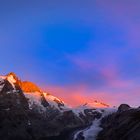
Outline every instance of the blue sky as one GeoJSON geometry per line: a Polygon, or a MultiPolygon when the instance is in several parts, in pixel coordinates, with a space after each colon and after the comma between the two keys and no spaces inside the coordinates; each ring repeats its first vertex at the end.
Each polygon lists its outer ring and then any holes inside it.
{"type": "MultiPolygon", "coordinates": [[[[47,89],[51,89],[52,92],[68,101],[69,97],[74,98],[77,90],[79,98],[84,97],[89,99],[98,98],[111,104],[116,105],[125,102],[134,105],[139,105],[140,89],[140,28],[140,4],[139,0],[129,1],[131,0],[120,0],[116,1],[108,0],[75,0],[68,1],[62,0],[58,1],[56,0],[48,1],[39,0],[37,1],[10,1],[0,2],[0,60],[1,68],[0,70],[1,74],[5,74],[11,71],[13,71],[23,79],[26,80],[30,80],[47,89]]],[[[78,99],[76,102],[79,103],[78,99]]]]}

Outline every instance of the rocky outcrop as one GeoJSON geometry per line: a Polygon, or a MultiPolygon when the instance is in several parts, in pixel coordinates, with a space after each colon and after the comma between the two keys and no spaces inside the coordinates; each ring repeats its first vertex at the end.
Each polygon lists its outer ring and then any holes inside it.
{"type": "Polygon", "coordinates": [[[102,119],[101,123],[101,127],[104,129],[99,133],[97,140],[140,140],[140,109],[138,108],[130,108],[129,105],[123,104],[121,104],[117,112],[102,119]]]}
{"type": "Polygon", "coordinates": [[[28,113],[29,109],[28,107],[28,103],[23,93],[20,89],[16,90],[14,89],[10,83],[6,80],[5,79],[3,84],[4,84],[3,88],[0,93],[0,139],[3,140],[8,140],[17,139],[20,137],[24,139],[30,137],[30,136],[27,131],[28,129],[28,123],[29,117],[28,113]]]}
{"type": "Polygon", "coordinates": [[[118,112],[122,112],[127,110],[131,108],[129,105],[125,104],[121,104],[118,109],[118,112]]]}

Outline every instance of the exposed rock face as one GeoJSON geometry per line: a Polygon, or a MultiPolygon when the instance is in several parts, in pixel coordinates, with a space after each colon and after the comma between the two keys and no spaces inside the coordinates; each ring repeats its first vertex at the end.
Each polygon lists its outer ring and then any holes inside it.
{"type": "Polygon", "coordinates": [[[118,109],[118,112],[122,112],[127,110],[130,109],[130,106],[126,104],[121,104],[118,109]]]}
{"type": "Polygon", "coordinates": [[[139,108],[133,109],[135,108],[131,108],[127,105],[124,105],[124,104],[119,107],[118,112],[108,116],[102,119],[102,123],[101,126],[103,129],[104,130],[99,133],[97,140],[140,140],[140,110],[139,108]]]}
{"type": "Polygon", "coordinates": [[[17,139],[20,137],[25,139],[27,136],[27,138],[30,137],[30,136],[27,131],[28,127],[28,103],[22,91],[18,89],[19,90],[14,90],[11,84],[6,80],[4,80],[4,86],[0,93],[0,139],[2,140],[6,140],[17,139]]]}

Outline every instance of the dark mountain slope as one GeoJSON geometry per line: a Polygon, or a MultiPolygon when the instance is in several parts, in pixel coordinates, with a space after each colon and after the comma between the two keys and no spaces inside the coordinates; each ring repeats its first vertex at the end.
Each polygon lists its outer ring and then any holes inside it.
{"type": "Polygon", "coordinates": [[[99,133],[97,140],[140,140],[140,108],[131,108],[127,105],[121,105],[118,110],[117,112],[102,119],[101,123],[101,127],[104,129],[99,133]]]}

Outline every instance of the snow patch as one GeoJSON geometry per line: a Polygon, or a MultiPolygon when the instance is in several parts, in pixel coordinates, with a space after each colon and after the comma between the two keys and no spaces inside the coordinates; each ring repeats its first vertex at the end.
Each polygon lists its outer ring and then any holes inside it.
{"type": "Polygon", "coordinates": [[[8,111],[11,109],[9,108],[3,110],[8,111]]]}
{"type": "Polygon", "coordinates": [[[83,134],[83,136],[84,136],[86,140],[96,140],[96,138],[98,134],[102,129],[100,126],[101,121],[100,120],[102,119],[98,119],[94,120],[90,128],[86,130],[83,134]]]}
{"type": "Polygon", "coordinates": [[[30,127],[31,123],[28,119],[28,124],[30,127]]]}
{"type": "Polygon", "coordinates": [[[103,112],[100,110],[104,110],[106,108],[96,108],[92,106],[82,105],[84,106],[80,106],[78,107],[73,109],[72,111],[78,116],[82,113],[85,117],[85,115],[84,110],[89,109],[93,112],[96,112],[94,111],[101,113],[103,112]]]}
{"type": "Polygon", "coordinates": [[[30,100],[28,101],[29,105],[29,108],[32,110],[35,106],[39,107],[36,109],[38,109],[40,113],[45,111],[46,109],[45,108],[41,103],[41,95],[40,94],[42,93],[38,92],[33,92],[27,93],[28,92],[24,93],[25,97],[30,100]]]}
{"type": "Polygon", "coordinates": [[[79,116],[82,112],[83,115],[85,115],[84,110],[86,109],[90,109],[88,107],[84,106],[79,106],[79,107],[72,109],[73,113],[75,113],[79,118],[79,116]]]}
{"type": "Polygon", "coordinates": [[[0,75],[0,92],[1,92],[5,84],[4,85],[4,80],[0,75]]]}
{"type": "Polygon", "coordinates": [[[96,138],[98,134],[102,129],[100,126],[99,128],[100,124],[100,119],[95,119],[90,127],[87,128],[76,133],[74,137],[74,140],[76,140],[76,139],[80,133],[84,133],[82,135],[84,136],[85,140],[96,140],[96,138]]]}
{"type": "Polygon", "coordinates": [[[7,78],[7,79],[13,87],[15,90],[15,85],[16,81],[13,76],[14,75],[9,75],[7,78]]]}
{"type": "Polygon", "coordinates": [[[59,110],[60,111],[64,111],[68,110],[68,106],[62,101],[56,97],[46,93],[43,93],[44,96],[46,100],[49,104],[50,106],[59,110]],[[61,105],[62,103],[61,110],[57,102],[55,101],[58,101],[61,105]],[[63,105],[64,105],[64,106],[63,107],[63,105]]]}
{"type": "MultiPolygon", "coordinates": [[[[76,139],[81,132],[83,136],[84,136],[85,140],[96,140],[96,138],[98,134],[102,129],[100,126],[102,118],[117,111],[117,108],[104,108],[104,110],[103,114],[102,112],[102,117],[99,119],[95,119],[90,127],[87,128],[83,130],[78,131],[74,136],[74,140],[76,140],[76,139]]],[[[103,109],[100,108],[99,110],[99,108],[97,109],[95,110],[101,112],[101,110],[103,110],[103,109]]]]}
{"type": "Polygon", "coordinates": [[[8,91],[5,93],[9,94],[14,93],[18,93],[20,91],[15,89],[13,90],[8,91]]]}

